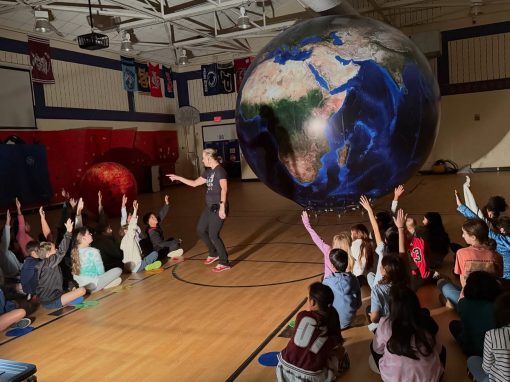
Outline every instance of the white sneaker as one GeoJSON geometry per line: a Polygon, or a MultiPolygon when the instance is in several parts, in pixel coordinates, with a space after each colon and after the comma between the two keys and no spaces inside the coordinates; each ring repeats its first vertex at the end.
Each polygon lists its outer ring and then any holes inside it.
{"type": "Polygon", "coordinates": [[[183,255],[183,249],[181,248],[178,249],[173,251],[170,251],[167,255],[167,257],[172,258],[179,257],[183,255]]]}
{"type": "Polygon", "coordinates": [[[103,288],[106,289],[107,289],[115,287],[121,284],[122,280],[120,277],[118,277],[110,283],[103,288]]]}

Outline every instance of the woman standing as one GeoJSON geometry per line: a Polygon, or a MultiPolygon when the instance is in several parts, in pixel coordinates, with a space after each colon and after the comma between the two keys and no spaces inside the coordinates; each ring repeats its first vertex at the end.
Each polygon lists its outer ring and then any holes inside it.
{"type": "Polygon", "coordinates": [[[201,240],[205,242],[209,250],[209,254],[204,263],[207,265],[219,260],[219,264],[211,270],[214,272],[220,272],[230,269],[227,253],[223,242],[219,235],[222,227],[227,215],[227,192],[228,188],[227,177],[227,173],[219,163],[218,156],[216,150],[211,148],[203,150],[202,159],[205,169],[199,178],[193,180],[172,174],[166,175],[173,181],[179,181],[191,187],[196,187],[205,184],[207,185],[206,198],[206,206],[203,210],[197,225],[197,232],[201,240]]]}

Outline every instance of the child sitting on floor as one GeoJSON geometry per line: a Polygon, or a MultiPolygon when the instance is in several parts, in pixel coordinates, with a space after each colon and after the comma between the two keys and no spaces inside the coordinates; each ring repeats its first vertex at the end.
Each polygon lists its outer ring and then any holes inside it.
{"type": "Polygon", "coordinates": [[[495,305],[495,316],[497,328],[489,330],[485,333],[483,353],[483,359],[479,356],[473,356],[468,358],[467,363],[468,369],[475,382],[506,382],[510,380],[510,293],[506,293],[497,298],[495,305]]]}
{"type": "Polygon", "coordinates": [[[464,292],[464,298],[460,299],[457,308],[461,320],[454,320],[450,322],[449,327],[451,333],[467,356],[477,355],[482,357],[485,332],[496,327],[494,316],[494,302],[501,293],[502,289],[500,284],[494,275],[481,271],[476,271],[470,273],[466,281],[464,292]]]}
{"type": "Polygon", "coordinates": [[[165,241],[163,231],[160,225],[168,213],[169,209],[169,196],[165,194],[165,203],[157,217],[153,212],[149,212],[144,215],[143,220],[147,226],[146,231],[147,236],[150,240],[153,250],[158,252],[160,257],[165,256],[172,258],[183,255],[183,251],[178,240],[171,238],[165,241]]]}
{"type": "Polygon", "coordinates": [[[122,268],[113,268],[105,272],[104,266],[102,260],[99,250],[90,246],[93,240],[92,235],[86,227],[82,227],[77,232],[74,246],[71,252],[72,268],[72,272],[74,279],[80,287],[84,287],[91,293],[99,291],[106,288],[111,288],[119,285],[122,281],[120,277],[122,273],[122,268]]]}
{"type": "Polygon", "coordinates": [[[440,279],[437,284],[443,296],[455,306],[463,295],[462,290],[470,273],[476,271],[486,271],[498,277],[503,276],[503,260],[500,254],[495,251],[494,241],[488,238],[489,230],[487,224],[482,220],[478,218],[474,219],[469,219],[462,225],[462,236],[469,246],[458,250],[455,260],[454,273],[460,276],[461,288],[445,279],[440,279]]]}
{"type": "Polygon", "coordinates": [[[30,325],[32,321],[28,318],[25,318],[27,313],[24,309],[18,308],[16,304],[12,301],[7,301],[3,291],[0,287],[0,332],[10,328],[24,328],[30,325]]]}
{"type": "Polygon", "coordinates": [[[6,221],[3,230],[0,242],[0,271],[2,271],[5,277],[12,278],[17,277],[21,269],[21,265],[15,254],[9,250],[11,237],[11,217],[10,212],[8,209],[6,212],[6,221]]]}
{"type": "Polygon", "coordinates": [[[20,275],[20,280],[22,287],[23,292],[27,295],[27,300],[30,300],[36,296],[36,292],[38,283],[37,266],[39,264],[40,260],[38,256],[38,252],[40,247],[40,243],[36,241],[29,241],[26,246],[26,253],[29,255],[25,259],[23,263],[20,275]]]}
{"type": "Polygon", "coordinates": [[[70,218],[65,224],[66,232],[57,251],[53,243],[45,242],[41,243],[37,255],[41,259],[37,266],[38,282],[36,293],[42,305],[47,309],[56,309],[66,305],[73,301],[77,303],[83,301],[83,297],[87,291],[83,288],[78,288],[66,293],[63,290],[63,279],[59,264],[64,257],[70,245],[72,234],[73,224],[70,218]]]}
{"type": "Polygon", "coordinates": [[[308,310],[298,313],[293,334],[287,346],[278,355],[278,364],[276,370],[277,380],[281,382],[302,381],[325,382],[334,381],[341,372],[348,368],[348,357],[344,349],[338,314],[332,306],[334,299],[334,294],[328,286],[317,282],[310,285],[308,301],[308,310]]]}
{"type": "Polygon", "coordinates": [[[431,316],[429,311],[421,308],[418,298],[411,289],[404,287],[393,287],[391,291],[391,304],[390,315],[381,319],[370,348],[372,353],[369,359],[369,363],[372,370],[381,374],[382,381],[439,381],[443,373],[446,361],[446,350],[437,339],[438,326],[431,316]]]}
{"type": "Polygon", "coordinates": [[[339,314],[341,329],[346,329],[351,325],[357,311],[361,306],[362,302],[360,286],[357,278],[351,273],[346,271],[348,264],[348,255],[343,249],[332,249],[330,253],[330,263],[332,264],[334,272],[324,279],[323,284],[330,287],[334,294],[334,299],[333,306],[339,314]]]}
{"type": "Polygon", "coordinates": [[[130,272],[140,272],[144,270],[152,270],[160,268],[162,264],[158,259],[158,253],[154,251],[142,259],[142,252],[137,235],[138,227],[137,223],[138,217],[138,203],[135,199],[133,203],[133,213],[130,218],[129,225],[123,225],[124,235],[121,241],[120,247],[123,252],[123,261],[130,272]]]}
{"type": "Polygon", "coordinates": [[[390,291],[392,287],[406,287],[409,283],[409,276],[407,266],[403,258],[395,254],[390,254],[383,257],[380,270],[382,277],[378,283],[373,285],[371,292],[371,301],[369,317],[372,323],[368,328],[373,331],[377,328],[377,324],[381,318],[389,316],[390,312],[390,291]]]}

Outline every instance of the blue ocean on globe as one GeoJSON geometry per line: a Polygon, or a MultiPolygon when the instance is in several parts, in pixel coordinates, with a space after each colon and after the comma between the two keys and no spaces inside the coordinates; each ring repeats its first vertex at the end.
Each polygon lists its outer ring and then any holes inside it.
{"type": "Polygon", "coordinates": [[[429,154],[437,133],[440,110],[440,98],[438,86],[427,61],[410,40],[399,31],[378,21],[358,16],[328,16],[308,20],[293,27],[273,39],[259,54],[247,72],[238,95],[236,120],[238,137],[244,157],[257,176],[274,191],[309,209],[341,209],[356,202],[363,193],[375,198],[385,194],[399,184],[403,183],[419,169],[429,154]]]}

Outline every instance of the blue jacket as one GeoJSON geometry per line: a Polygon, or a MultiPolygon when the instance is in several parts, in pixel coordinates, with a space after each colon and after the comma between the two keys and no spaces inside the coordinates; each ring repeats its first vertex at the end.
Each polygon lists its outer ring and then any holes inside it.
{"type": "Polygon", "coordinates": [[[38,283],[38,278],[36,266],[41,260],[30,256],[25,258],[20,274],[20,280],[22,287],[24,293],[29,294],[35,295],[38,283]]]}
{"type": "MultiPolygon", "coordinates": [[[[510,280],[510,236],[502,234],[491,229],[489,231],[489,237],[496,241],[496,251],[502,256],[503,260],[503,278],[510,280]]],[[[476,214],[463,204],[458,207],[458,211],[467,218],[480,218],[476,214]]]]}
{"type": "Polygon", "coordinates": [[[325,278],[323,284],[330,287],[334,294],[334,307],[338,313],[340,318],[340,324],[342,329],[350,326],[356,314],[362,303],[360,287],[358,280],[352,273],[342,272],[336,272],[325,278]]]}

